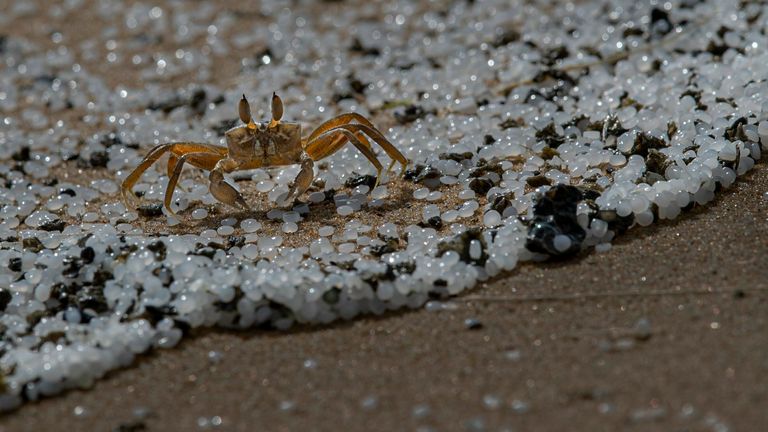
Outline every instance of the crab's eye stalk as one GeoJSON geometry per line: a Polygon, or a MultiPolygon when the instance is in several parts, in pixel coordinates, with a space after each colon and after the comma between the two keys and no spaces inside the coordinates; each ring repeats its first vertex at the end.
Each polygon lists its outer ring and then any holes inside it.
{"type": "Polygon", "coordinates": [[[242,122],[246,124],[250,124],[252,122],[252,118],[249,104],[244,94],[239,103],[239,115],[242,122]]]}
{"type": "Polygon", "coordinates": [[[272,120],[272,125],[277,124],[281,119],[283,115],[283,104],[281,98],[274,92],[271,100],[272,120]]]}

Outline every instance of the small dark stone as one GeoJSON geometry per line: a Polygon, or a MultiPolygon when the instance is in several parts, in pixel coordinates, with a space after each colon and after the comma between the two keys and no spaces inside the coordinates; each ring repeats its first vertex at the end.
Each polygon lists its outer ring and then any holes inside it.
{"type": "Polygon", "coordinates": [[[407,124],[415,121],[426,116],[429,113],[421,107],[417,105],[409,105],[401,112],[396,111],[394,114],[395,119],[401,124],[407,124]]]}
{"type": "Polygon", "coordinates": [[[12,299],[12,294],[7,290],[0,288],[0,312],[3,312],[12,299]]]}
{"type": "Polygon", "coordinates": [[[666,169],[670,164],[667,156],[655,149],[650,149],[647,154],[646,159],[646,173],[655,173],[664,176],[666,169]]]}
{"type": "Polygon", "coordinates": [[[88,264],[92,263],[94,261],[95,257],[95,252],[93,248],[89,246],[87,246],[81,250],[80,257],[83,261],[83,263],[88,264]]]}
{"type": "Polygon", "coordinates": [[[556,156],[559,156],[559,151],[555,150],[550,147],[547,146],[542,149],[541,154],[542,159],[546,160],[550,160],[556,156]]]}
{"type": "Polygon", "coordinates": [[[47,311],[43,310],[37,310],[27,315],[26,320],[29,326],[33,328],[46,316],[47,311]]]}
{"type": "Polygon", "coordinates": [[[641,36],[645,33],[644,32],[641,28],[637,27],[632,27],[625,29],[623,33],[623,37],[626,38],[630,36],[641,36]]]}
{"type": "Polygon", "coordinates": [[[373,47],[364,47],[362,43],[359,38],[355,38],[352,43],[349,49],[351,52],[358,53],[365,56],[380,56],[380,49],[373,47]]]}
{"type": "Polygon", "coordinates": [[[352,91],[357,94],[364,94],[368,86],[368,83],[365,83],[354,77],[354,76],[350,75],[349,80],[349,85],[352,91]]]}
{"type": "Polygon", "coordinates": [[[565,138],[557,133],[556,126],[553,121],[547,125],[547,126],[540,130],[535,133],[535,136],[537,140],[545,142],[551,149],[556,149],[565,142],[565,138]]]}
{"type": "Polygon", "coordinates": [[[496,140],[492,135],[488,134],[487,133],[484,137],[484,144],[486,145],[490,145],[496,142],[496,140]]]}
{"type": "Polygon", "coordinates": [[[243,236],[236,236],[232,235],[227,238],[227,246],[228,248],[237,247],[243,247],[245,244],[245,237],[243,236]]]}
{"type": "Polygon", "coordinates": [[[335,104],[336,104],[343,100],[348,99],[354,99],[354,97],[352,93],[346,92],[337,92],[332,95],[331,101],[335,104]]]}
{"type": "Polygon", "coordinates": [[[152,102],[146,107],[150,110],[156,111],[159,110],[167,114],[176,109],[183,106],[189,106],[195,114],[202,115],[206,108],[207,92],[203,89],[195,89],[188,98],[184,98],[178,94],[174,95],[168,99],[158,102],[152,102]]]}
{"type": "Polygon", "coordinates": [[[428,166],[421,170],[421,171],[417,177],[416,175],[415,182],[424,183],[430,180],[438,180],[441,176],[441,172],[432,166],[428,166]]]}
{"type": "Polygon", "coordinates": [[[120,137],[114,132],[109,132],[101,137],[100,143],[108,148],[114,145],[120,145],[123,143],[120,137]]]}
{"type": "Polygon", "coordinates": [[[198,249],[192,254],[197,255],[204,256],[211,259],[213,258],[217,250],[212,247],[208,246],[200,248],[198,249]]]}
{"type": "Polygon", "coordinates": [[[726,129],[724,134],[725,138],[731,141],[741,140],[742,141],[749,141],[744,132],[743,127],[749,123],[745,117],[741,117],[736,120],[726,129]]]}
{"type": "Polygon", "coordinates": [[[157,260],[160,261],[164,260],[166,256],[166,252],[167,248],[163,241],[159,240],[155,240],[147,245],[146,248],[151,251],[155,254],[157,260]]]}
{"type": "Polygon", "coordinates": [[[427,220],[429,226],[439,230],[443,225],[443,222],[440,216],[434,216],[427,220]]]}
{"type": "Polygon", "coordinates": [[[143,217],[148,218],[152,218],[161,216],[163,214],[162,209],[163,207],[161,203],[155,203],[153,204],[147,204],[139,206],[137,209],[138,214],[143,217]]]}
{"type": "Polygon", "coordinates": [[[23,248],[28,250],[32,252],[38,252],[44,249],[44,246],[40,240],[36,237],[32,237],[30,238],[25,238],[22,242],[23,248]]]}
{"type": "Polygon", "coordinates": [[[471,160],[475,153],[471,152],[465,152],[463,153],[442,153],[439,155],[439,159],[444,160],[452,160],[460,163],[465,160],[471,160]]]}
{"type": "Polygon", "coordinates": [[[543,175],[536,175],[527,178],[526,183],[530,186],[536,188],[543,186],[551,185],[552,181],[548,178],[543,175]]]}
{"type": "Polygon", "coordinates": [[[78,293],[76,301],[78,306],[81,310],[86,309],[90,309],[97,313],[101,313],[106,312],[109,308],[101,288],[90,287],[78,293]]]}
{"type": "Polygon", "coordinates": [[[510,200],[505,196],[497,196],[493,201],[491,205],[491,209],[497,211],[498,213],[503,215],[504,212],[511,204],[510,200]]]}
{"type": "Polygon", "coordinates": [[[59,192],[60,195],[67,195],[71,197],[72,197],[76,196],[76,192],[73,189],[69,188],[64,188],[66,189],[61,189],[59,192]]]}
{"type": "Polygon", "coordinates": [[[662,139],[643,132],[644,133],[638,133],[636,137],[632,148],[628,154],[636,154],[644,157],[648,156],[650,149],[661,149],[667,147],[667,143],[662,139]]]}
{"type": "Polygon", "coordinates": [[[63,266],[62,275],[66,277],[72,278],[77,277],[83,264],[83,260],[78,257],[70,257],[72,256],[64,258],[63,262],[63,266]]]}
{"type": "Polygon", "coordinates": [[[48,232],[53,231],[57,231],[61,232],[65,228],[66,224],[63,220],[59,219],[55,219],[45,223],[40,226],[40,229],[48,232]]]}
{"type": "Polygon", "coordinates": [[[100,167],[102,168],[106,167],[109,161],[109,154],[105,151],[97,151],[90,154],[89,161],[90,166],[96,168],[100,167]]]}
{"type": "Polygon", "coordinates": [[[365,185],[372,189],[376,183],[377,180],[375,176],[366,174],[367,175],[362,175],[355,177],[351,177],[345,182],[345,186],[350,188],[354,188],[361,185],[365,185]]]}
{"type": "Polygon", "coordinates": [[[8,268],[13,272],[20,272],[22,269],[22,259],[18,257],[14,257],[9,260],[9,263],[8,268]]]}
{"type": "Polygon", "coordinates": [[[537,198],[533,211],[534,217],[530,225],[526,242],[526,248],[533,252],[544,253],[554,256],[564,256],[577,253],[581,249],[581,244],[586,237],[586,233],[577,221],[576,212],[578,203],[585,198],[580,189],[573,186],[560,184],[553,187],[537,198]],[[554,246],[554,238],[559,235],[568,236],[571,241],[571,247],[564,251],[559,251],[554,246]]]}
{"type": "Polygon", "coordinates": [[[421,164],[417,164],[412,168],[406,169],[405,174],[404,172],[403,178],[406,180],[412,181],[416,181],[416,179],[420,174],[426,167],[426,166],[421,164]]]}
{"type": "Polygon", "coordinates": [[[373,246],[370,247],[370,251],[371,255],[379,257],[387,253],[391,253],[396,251],[399,245],[399,241],[394,238],[390,238],[386,240],[384,244],[373,246]]]}
{"type": "Polygon", "coordinates": [[[509,118],[499,123],[500,130],[504,130],[512,128],[517,128],[521,127],[525,125],[525,121],[521,118],[509,118]]]}
{"type": "Polygon", "coordinates": [[[674,26],[670,20],[669,13],[663,9],[655,8],[651,10],[651,30],[653,35],[657,37],[663,36],[672,31],[674,26]]]}
{"type": "Polygon", "coordinates": [[[482,236],[482,231],[478,228],[470,228],[465,231],[439,243],[437,255],[439,258],[449,251],[453,251],[459,254],[461,260],[468,263],[472,263],[480,266],[484,265],[488,258],[486,250],[487,246],[482,236]],[[476,240],[480,242],[481,246],[481,256],[477,259],[473,259],[470,254],[470,245],[472,240],[476,240]]]}
{"type": "Polygon", "coordinates": [[[469,188],[474,191],[477,195],[485,196],[490,189],[494,186],[493,182],[486,178],[476,178],[471,180],[469,184],[469,188]]]}
{"type": "Polygon", "coordinates": [[[547,50],[544,55],[545,60],[544,63],[549,66],[553,66],[560,60],[567,58],[570,54],[568,48],[561,45],[547,50]]]}
{"type": "Polygon", "coordinates": [[[328,304],[332,305],[338,303],[338,302],[340,298],[340,290],[337,288],[332,288],[324,293],[322,296],[323,301],[328,304]]]}
{"type": "Polygon", "coordinates": [[[601,210],[597,212],[596,217],[608,223],[608,229],[621,234],[625,232],[634,222],[634,216],[631,212],[628,216],[619,216],[615,210],[601,210]]]}
{"type": "Polygon", "coordinates": [[[167,304],[162,306],[157,306],[149,305],[145,306],[145,313],[140,317],[148,320],[153,326],[163,319],[167,317],[172,317],[178,314],[176,310],[173,306],[167,304]]]}
{"type": "Polygon", "coordinates": [[[122,423],[111,430],[114,432],[138,432],[147,430],[146,423],[142,420],[136,420],[124,423],[122,423]]]}
{"type": "MultiPolygon", "coordinates": [[[[734,291],[733,296],[736,299],[741,299],[746,297],[746,292],[740,289],[738,289],[734,291]]],[[[0,311],[3,309],[2,304],[2,300],[0,300],[0,311]]],[[[1,295],[3,293],[1,292],[0,292],[1,295]]]]}
{"type": "Polygon", "coordinates": [[[517,30],[513,29],[506,29],[496,37],[492,43],[492,46],[495,48],[501,47],[516,41],[520,40],[521,34],[517,30]]]}
{"type": "Polygon", "coordinates": [[[475,318],[469,318],[465,319],[464,324],[465,328],[469,330],[478,330],[483,328],[483,323],[479,320],[475,318]]]}
{"type": "Polygon", "coordinates": [[[22,146],[20,149],[12,154],[12,158],[14,161],[21,162],[29,161],[31,157],[31,152],[30,147],[26,146],[22,146]]]}

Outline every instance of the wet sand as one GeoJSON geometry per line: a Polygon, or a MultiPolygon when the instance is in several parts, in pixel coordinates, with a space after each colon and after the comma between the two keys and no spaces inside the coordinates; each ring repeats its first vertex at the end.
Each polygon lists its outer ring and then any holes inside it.
{"type": "Polygon", "coordinates": [[[197,431],[199,417],[222,419],[216,430],[422,430],[718,430],[756,430],[768,420],[768,391],[764,377],[768,375],[768,204],[763,195],[768,189],[768,168],[762,165],[709,205],[689,212],[676,221],[634,230],[615,241],[611,251],[543,265],[525,265],[454,300],[457,309],[434,312],[419,310],[359,319],[319,328],[299,328],[285,332],[254,331],[238,333],[209,330],[185,339],[177,348],[144,356],[134,367],[113,373],[87,391],[75,391],[26,406],[0,420],[0,431],[106,430],[197,431]],[[650,333],[638,332],[635,326],[639,319],[648,320],[650,333]],[[464,326],[467,318],[478,319],[483,327],[471,330],[464,326]],[[221,352],[220,362],[208,360],[211,350],[221,352]],[[140,421],[136,409],[150,413],[140,421]]]}

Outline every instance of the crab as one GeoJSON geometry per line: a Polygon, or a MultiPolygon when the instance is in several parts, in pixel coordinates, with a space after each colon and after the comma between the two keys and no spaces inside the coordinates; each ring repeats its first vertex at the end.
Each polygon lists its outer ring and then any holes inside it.
{"type": "Polygon", "coordinates": [[[272,119],[266,122],[254,122],[248,102],[244,94],[239,103],[239,117],[245,126],[237,126],[225,132],[227,147],[215,145],[187,142],[166,143],[154,147],[124,180],[121,187],[123,199],[129,207],[137,205],[132,189],[143,173],[165,153],[170,153],[167,169],[169,179],[164,198],[164,207],[171,214],[175,214],[171,208],[172,197],[183,167],[186,163],[209,172],[209,192],[219,201],[240,210],[250,210],[242,194],[226,181],[224,175],[235,171],[297,164],[301,166],[299,173],[289,187],[288,193],[279,202],[283,208],[289,206],[310,187],[314,178],[314,163],[337,152],[349,141],[377,168],[377,186],[383,169],[372,148],[370,140],[378,144],[392,160],[387,173],[399,162],[404,172],[409,162],[406,158],[366,117],[354,112],[339,115],[324,122],[303,139],[300,123],[282,121],[283,105],[281,98],[273,92],[271,103],[272,119]]]}

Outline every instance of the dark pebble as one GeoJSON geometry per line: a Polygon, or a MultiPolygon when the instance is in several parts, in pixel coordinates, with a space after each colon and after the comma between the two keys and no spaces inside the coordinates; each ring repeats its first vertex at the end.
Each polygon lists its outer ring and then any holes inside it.
{"type": "Polygon", "coordinates": [[[114,145],[119,145],[123,144],[121,138],[114,132],[109,132],[101,137],[100,143],[108,148],[114,145]]]}
{"type": "Polygon", "coordinates": [[[72,197],[76,196],[76,192],[73,189],[69,188],[64,188],[65,189],[61,189],[59,192],[60,195],[67,195],[71,197],[72,197]]]}
{"type": "Polygon", "coordinates": [[[193,253],[196,255],[204,256],[210,259],[212,259],[217,251],[212,247],[208,246],[200,248],[198,249],[193,253]]]}
{"type": "Polygon", "coordinates": [[[443,153],[439,155],[439,159],[444,160],[452,160],[460,163],[465,160],[471,160],[475,153],[471,152],[465,152],[463,153],[443,153]]]}
{"type": "Polygon", "coordinates": [[[79,272],[82,267],[83,263],[82,259],[78,257],[66,257],[63,261],[64,270],[63,268],[62,273],[65,277],[73,278],[78,276],[79,272]]]}
{"type": "Polygon", "coordinates": [[[582,192],[577,187],[566,185],[557,185],[538,197],[533,209],[534,217],[530,225],[526,241],[526,248],[531,251],[539,253],[544,253],[554,256],[564,256],[577,253],[581,248],[581,244],[586,236],[586,231],[578,224],[576,213],[578,203],[584,199],[582,192]],[[571,241],[571,247],[564,251],[557,250],[554,246],[554,238],[558,235],[567,235],[571,241]]]}
{"type": "Polygon", "coordinates": [[[397,239],[390,238],[383,244],[370,247],[370,253],[374,256],[379,257],[387,253],[391,253],[396,251],[399,244],[397,239]]]}
{"type": "Polygon", "coordinates": [[[485,196],[489,190],[493,187],[493,182],[486,178],[474,178],[469,184],[470,189],[474,191],[477,194],[481,196],[485,196]]]}
{"type": "Polygon", "coordinates": [[[483,328],[483,323],[479,320],[475,318],[469,318],[465,319],[464,324],[465,328],[469,330],[478,330],[483,328]]]}
{"type": "Polygon", "coordinates": [[[153,204],[147,204],[139,206],[137,209],[138,214],[143,217],[148,218],[152,218],[157,217],[162,215],[162,204],[158,203],[153,204]]]}
{"type": "Polygon", "coordinates": [[[97,151],[90,154],[89,161],[90,166],[96,168],[100,167],[102,168],[106,167],[109,161],[109,157],[107,151],[97,151]]]}
{"type": "Polygon", "coordinates": [[[429,225],[430,226],[436,229],[440,229],[443,225],[443,222],[440,216],[436,216],[432,217],[427,221],[429,225]]]}
{"type": "Polygon", "coordinates": [[[0,289],[0,312],[3,312],[12,299],[12,295],[9,291],[4,289],[0,289]]]}
{"type": "Polygon", "coordinates": [[[527,177],[526,182],[529,186],[536,188],[547,185],[551,185],[551,180],[546,177],[542,175],[534,175],[536,176],[527,177]]]}
{"type": "Polygon", "coordinates": [[[163,260],[166,255],[166,246],[163,241],[159,240],[155,240],[147,245],[146,248],[154,253],[158,259],[163,260]]]}
{"type": "Polygon", "coordinates": [[[35,237],[25,238],[22,242],[23,248],[32,252],[38,252],[44,249],[44,247],[42,243],[39,239],[35,237]]]}
{"type": "Polygon", "coordinates": [[[404,180],[415,181],[416,179],[420,174],[426,167],[427,166],[420,164],[416,164],[413,168],[407,169],[406,170],[403,176],[404,180]]]}
{"type": "Polygon", "coordinates": [[[53,231],[57,231],[62,232],[67,223],[60,219],[56,219],[45,223],[40,226],[40,229],[48,232],[53,231]]]}
{"type": "Polygon", "coordinates": [[[346,186],[350,188],[354,188],[361,185],[365,185],[372,189],[376,183],[376,177],[372,175],[367,174],[349,178],[345,183],[345,187],[346,186]]]}
{"type": "Polygon", "coordinates": [[[227,246],[228,248],[237,247],[243,247],[245,244],[245,237],[243,236],[236,236],[232,235],[234,236],[229,236],[227,240],[227,246]]]}
{"type": "Polygon", "coordinates": [[[498,213],[503,215],[504,212],[511,204],[510,200],[506,197],[502,195],[503,196],[497,196],[493,201],[491,205],[491,209],[497,211],[498,213]]]}
{"type": "Polygon", "coordinates": [[[435,167],[428,166],[421,170],[421,172],[415,177],[415,182],[422,183],[422,184],[430,180],[437,180],[441,177],[441,173],[435,167]]]}
{"type": "Polygon", "coordinates": [[[20,272],[22,268],[22,262],[21,258],[17,257],[16,257],[9,259],[9,263],[8,267],[11,271],[16,272],[20,272]]]}
{"type": "Polygon", "coordinates": [[[95,252],[93,248],[89,246],[82,249],[80,255],[81,258],[85,264],[89,264],[93,262],[95,258],[95,252]]]}
{"type": "Polygon", "coordinates": [[[29,161],[31,156],[31,151],[29,147],[27,146],[23,146],[16,152],[12,154],[12,158],[14,161],[21,162],[29,161]]]}
{"type": "Polygon", "coordinates": [[[408,105],[403,112],[395,112],[394,115],[395,119],[401,124],[407,124],[415,121],[426,116],[429,113],[421,107],[417,105],[408,105]]]}

